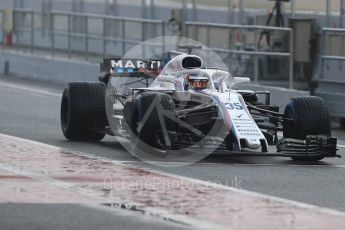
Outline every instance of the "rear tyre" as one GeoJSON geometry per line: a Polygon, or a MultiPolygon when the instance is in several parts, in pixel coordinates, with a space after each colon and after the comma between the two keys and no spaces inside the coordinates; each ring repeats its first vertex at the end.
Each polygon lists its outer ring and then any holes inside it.
{"type": "Polygon", "coordinates": [[[162,148],[162,145],[160,145],[156,134],[163,129],[162,125],[165,125],[165,130],[173,130],[176,125],[174,121],[166,116],[167,115],[173,118],[176,116],[176,111],[175,104],[171,96],[163,93],[158,93],[146,92],[138,96],[134,104],[134,110],[130,122],[130,127],[133,134],[141,141],[149,146],[158,148],[162,148]],[[162,124],[159,118],[159,113],[163,113],[163,120],[164,124],[162,124]],[[142,126],[139,132],[137,130],[140,122],[142,126]]]}
{"type": "Polygon", "coordinates": [[[101,83],[70,83],[64,90],[61,103],[61,115],[60,113],[62,131],[65,137],[70,140],[77,141],[95,141],[102,140],[105,135],[104,129],[107,124],[107,120],[105,108],[105,85],[101,83]]]}
{"type": "MultiPolygon", "coordinates": [[[[283,129],[284,137],[287,138],[292,138],[296,139],[305,140],[308,135],[322,135],[331,136],[331,129],[330,118],[327,107],[321,98],[317,97],[299,97],[297,98],[293,98],[291,102],[285,107],[284,117],[292,119],[294,121],[289,121],[286,119],[284,119],[283,129]]],[[[293,157],[292,160],[305,161],[318,161],[323,159],[323,157],[293,157]]]]}

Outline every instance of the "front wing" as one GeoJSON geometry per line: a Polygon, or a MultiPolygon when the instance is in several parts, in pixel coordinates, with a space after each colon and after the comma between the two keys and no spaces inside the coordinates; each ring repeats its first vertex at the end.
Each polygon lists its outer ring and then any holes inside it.
{"type": "Polygon", "coordinates": [[[222,153],[226,154],[230,156],[258,156],[281,157],[311,158],[328,157],[332,158],[336,157],[340,158],[341,156],[337,154],[337,139],[332,137],[320,136],[309,136],[304,140],[300,140],[288,138],[284,138],[279,141],[277,145],[277,152],[246,152],[240,151],[242,152],[237,152],[226,150],[218,150],[213,153],[222,153]]]}

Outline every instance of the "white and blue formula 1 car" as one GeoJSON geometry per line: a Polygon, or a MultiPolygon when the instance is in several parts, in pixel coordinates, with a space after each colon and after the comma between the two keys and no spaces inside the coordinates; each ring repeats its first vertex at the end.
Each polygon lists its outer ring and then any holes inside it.
{"type": "Polygon", "coordinates": [[[221,69],[208,67],[200,56],[192,54],[194,46],[182,46],[189,51],[185,53],[174,51],[168,52],[163,60],[144,60],[107,58],[101,65],[100,83],[70,83],[63,93],[61,108],[61,123],[64,136],[71,140],[101,140],[105,135],[124,136],[135,142],[136,147],[148,146],[155,150],[166,151],[177,151],[181,149],[192,149],[196,146],[214,152],[225,152],[232,156],[275,156],[290,157],[295,160],[317,161],[327,157],[338,157],[336,148],[337,139],[331,137],[330,118],[326,107],[321,98],[315,97],[303,97],[293,98],[286,107],[284,113],[279,113],[279,107],[270,104],[270,93],[239,90],[233,89],[236,84],[249,82],[249,78],[240,78],[232,77],[230,73],[221,69]],[[278,138],[278,132],[283,132],[283,138],[278,138]],[[276,150],[271,152],[269,146],[275,146],[276,150]],[[264,98],[262,103],[258,98],[264,98]]]}

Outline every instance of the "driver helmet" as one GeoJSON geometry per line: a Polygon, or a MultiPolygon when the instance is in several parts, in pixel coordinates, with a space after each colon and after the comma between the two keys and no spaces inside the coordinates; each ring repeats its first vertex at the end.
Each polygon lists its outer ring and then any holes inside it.
{"type": "Polygon", "coordinates": [[[206,89],[208,85],[209,80],[208,78],[204,76],[200,76],[186,75],[185,80],[187,87],[185,88],[190,89],[198,89],[196,90],[206,89]]]}

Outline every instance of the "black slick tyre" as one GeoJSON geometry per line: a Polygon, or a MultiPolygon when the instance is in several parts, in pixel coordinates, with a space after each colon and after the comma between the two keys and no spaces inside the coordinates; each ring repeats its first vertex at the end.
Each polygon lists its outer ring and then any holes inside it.
{"type": "Polygon", "coordinates": [[[175,129],[176,123],[170,118],[175,118],[176,115],[175,104],[171,96],[163,93],[145,92],[137,97],[134,103],[134,110],[131,118],[130,125],[132,133],[142,142],[152,147],[160,148],[162,147],[159,143],[157,136],[157,131],[162,131],[162,129],[171,130],[175,129]],[[159,113],[163,113],[165,116],[161,116],[165,127],[162,127],[162,121],[160,121],[159,113]],[[137,130],[140,123],[142,127],[139,132],[137,130]]]}
{"type": "MultiPolygon", "coordinates": [[[[305,140],[308,135],[322,135],[331,136],[331,129],[330,118],[328,110],[323,100],[319,97],[311,97],[303,97],[293,98],[291,102],[286,106],[284,114],[285,119],[284,120],[283,128],[284,138],[292,138],[296,139],[305,140]]],[[[324,157],[294,157],[293,160],[306,161],[315,161],[322,160],[324,157]]]]}
{"type": "Polygon", "coordinates": [[[95,141],[102,140],[105,135],[104,131],[107,124],[107,120],[105,108],[105,85],[101,83],[91,83],[83,82],[81,83],[70,83],[64,90],[61,103],[61,112],[60,116],[62,132],[67,139],[75,141],[95,141]]]}

